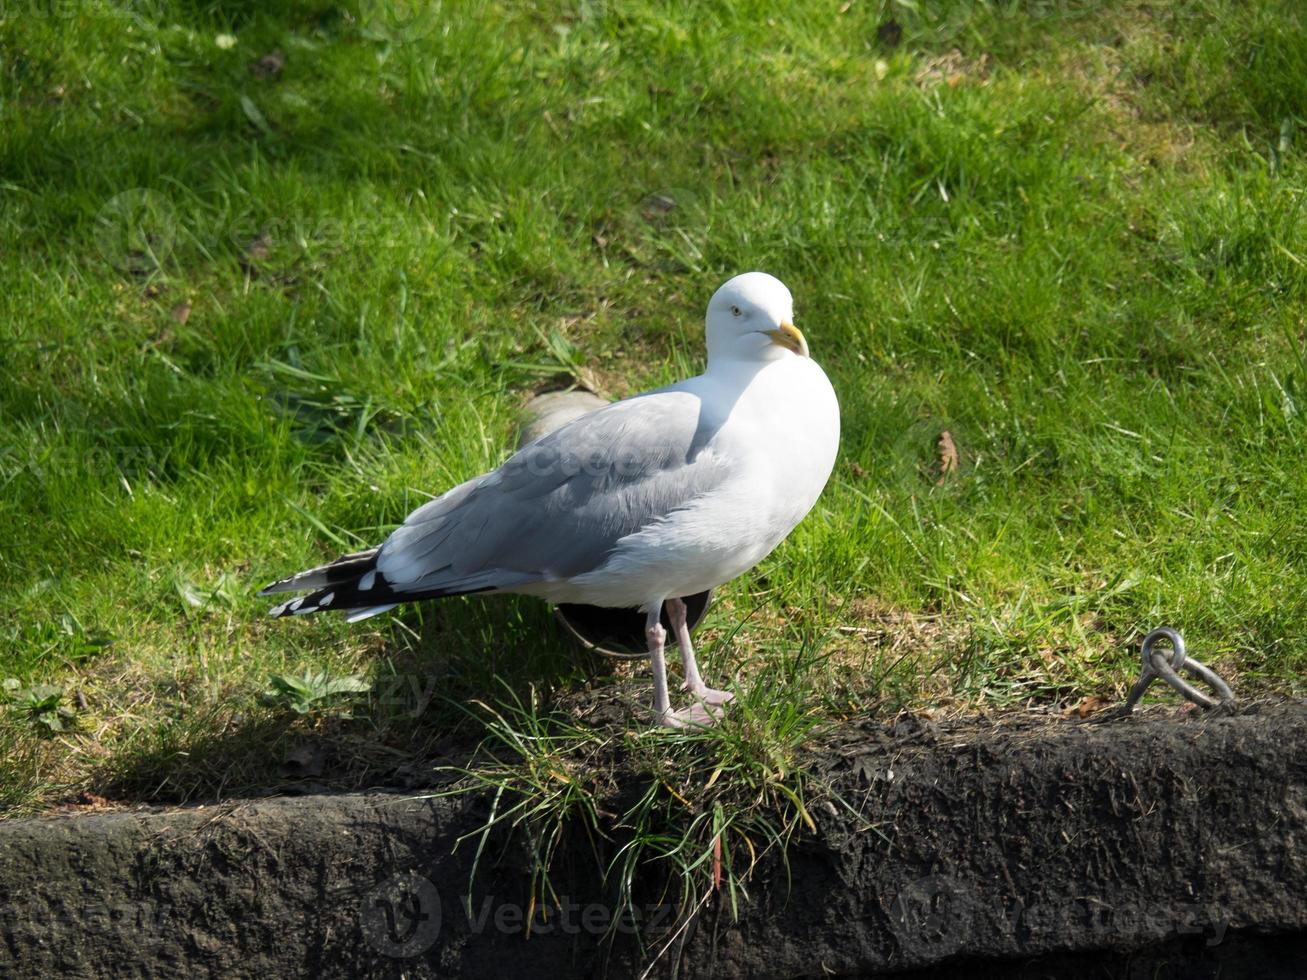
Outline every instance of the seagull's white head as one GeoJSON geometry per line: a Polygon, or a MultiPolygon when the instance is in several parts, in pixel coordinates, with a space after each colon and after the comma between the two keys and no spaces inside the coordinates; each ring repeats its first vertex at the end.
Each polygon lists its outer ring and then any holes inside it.
{"type": "Polygon", "coordinates": [[[793,304],[790,292],[780,280],[763,272],[749,272],[732,278],[720,287],[710,300],[706,315],[706,334],[709,362],[729,360],[763,362],[785,357],[808,356],[808,346],[802,333],[792,324],[793,304]]]}

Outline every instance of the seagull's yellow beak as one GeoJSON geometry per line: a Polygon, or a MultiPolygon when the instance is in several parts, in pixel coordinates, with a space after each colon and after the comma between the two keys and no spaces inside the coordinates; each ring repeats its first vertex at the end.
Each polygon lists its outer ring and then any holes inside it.
{"type": "Polygon", "coordinates": [[[765,332],[771,339],[773,343],[805,357],[809,356],[809,349],[805,338],[799,329],[789,322],[782,322],[779,328],[765,332]]]}

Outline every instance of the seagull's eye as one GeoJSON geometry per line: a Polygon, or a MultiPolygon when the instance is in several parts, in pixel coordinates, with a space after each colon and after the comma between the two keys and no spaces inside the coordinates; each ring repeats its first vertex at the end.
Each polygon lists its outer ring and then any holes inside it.
{"type": "Polygon", "coordinates": [[[733,316],[738,317],[742,316],[742,311],[740,307],[733,305],[731,309],[733,316]]]}

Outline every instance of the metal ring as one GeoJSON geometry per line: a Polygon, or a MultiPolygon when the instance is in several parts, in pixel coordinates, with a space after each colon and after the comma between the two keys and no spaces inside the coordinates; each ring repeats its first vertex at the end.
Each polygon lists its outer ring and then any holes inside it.
{"type": "Polygon", "coordinates": [[[1186,649],[1184,641],[1179,632],[1172,628],[1164,626],[1152,630],[1144,639],[1142,643],[1141,655],[1145,674],[1157,673],[1153,665],[1153,648],[1156,642],[1161,639],[1168,639],[1172,646],[1172,653],[1170,657],[1170,666],[1174,669],[1180,669],[1186,661],[1186,649]]]}
{"type": "Polygon", "coordinates": [[[1141,699],[1153,680],[1160,678],[1192,702],[1208,709],[1235,704],[1235,698],[1229,685],[1215,672],[1198,661],[1186,655],[1184,641],[1179,632],[1169,627],[1158,627],[1145,637],[1141,647],[1142,671],[1140,678],[1130,691],[1122,710],[1122,714],[1129,714],[1141,699]],[[1188,683],[1176,673],[1180,668],[1208,684],[1219,695],[1219,700],[1213,699],[1188,683]],[[1169,655],[1154,649],[1156,642],[1164,639],[1171,643],[1172,649],[1169,655]]]}

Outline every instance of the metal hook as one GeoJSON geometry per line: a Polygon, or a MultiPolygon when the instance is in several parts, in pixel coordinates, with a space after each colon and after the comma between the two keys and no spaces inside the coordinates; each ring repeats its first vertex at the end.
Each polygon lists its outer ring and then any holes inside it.
{"type": "Polygon", "coordinates": [[[1142,666],[1141,677],[1131,690],[1121,713],[1129,715],[1154,680],[1161,678],[1190,701],[1206,709],[1235,706],[1235,698],[1229,685],[1212,670],[1186,654],[1185,644],[1179,632],[1169,627],[1160,627],[1150,632],[1144,639],[1141,652],[1142,666]],[[1219,696],[1219,700],[1202,693],[1179,676],[1180,668],[1209,685],[1219,696]],[[1172,649],[1169,656],[1153,648],[1162,639],[1169,641],[1172,649]]]}

